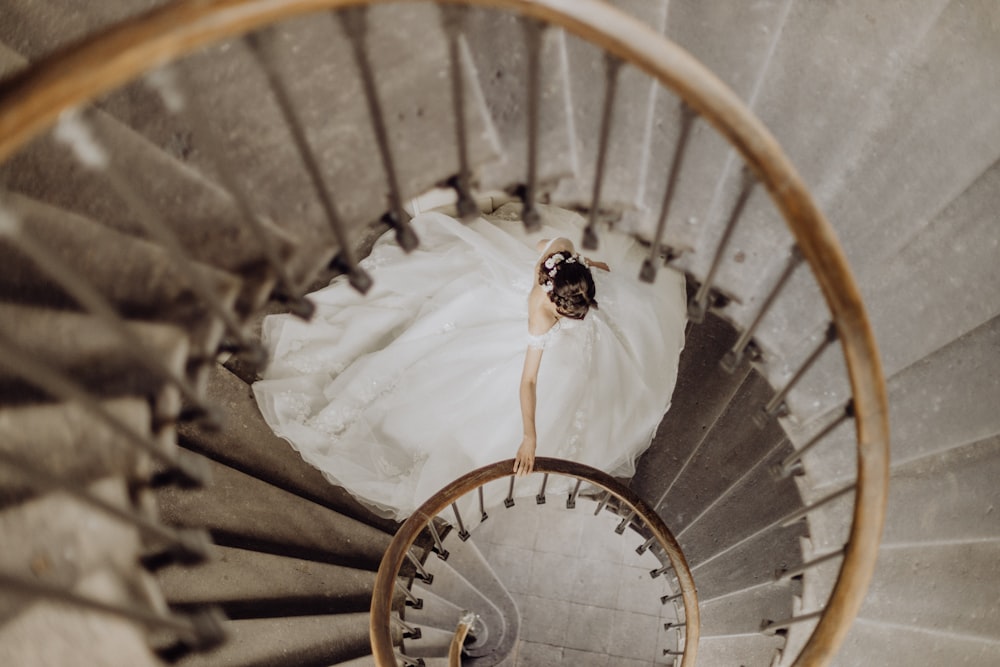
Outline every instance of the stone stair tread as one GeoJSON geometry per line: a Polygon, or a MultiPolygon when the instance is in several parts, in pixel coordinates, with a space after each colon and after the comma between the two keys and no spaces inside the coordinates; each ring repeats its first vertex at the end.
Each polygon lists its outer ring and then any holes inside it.
{"type": "MultiPolygon", "coordinates": [[[[85,117],[96,139],[110,155],[114,168],[145,203],[156,211],[193,260],[233,274],[244,274],[248,277],[242,286],[240,301],[245,312],[261,305],[261,291],[266,297],[275,279],[263,266],[266,256],[227,193],[193,169],[170,155],[104,111],[95,108],[85,117]]],[[[68,148],[47,134],[21,150],[3,165],[0,176],[9,189],[76,213],[118,232],[144,239],[153,238],[138,213],[117,195],[106,169],[96,170],[82,167],[68,148]]],[[[279,228],[262,221],[279,256],[288,257],[293,251],[293,240],[279,228]]]]}
{"type": "MultiPolygon", "coordinates": [[[[70,211],[24,196],[9,194],[5,202],[29,232],[32,240],[42,244],[66,266],[83,277],[126,317],[175,323],[188,329],[194,352],[204,355],[214,354],[224,331],[220,320],[210,312],[192,288],[184,268],[174,263],[168,253],[156,244],[114,231],[70,211]]],[[[0,265],[0,298],[21,303],[72,309],[78,307],[75,301],[11,243],[4,240],[0,244],[3,260],[0,265]]],[[[233,311],[243,283],[236,275],[193,261],[192,266],[212,288],[223,307],[233,311]]]]}
{"type": "Polygon", "coordinates": [[[375,576],[371,571],[229,547],[215,546],[209,561],[195,568],[173,565],[158,570],[156,576],[167,600],[172,606],[183,605],[219,604],[230,618],[256,618],[282,615],[323,614],[366,611],[370,605],[375,576]]]}
{"type": "Polygon", "coordinates": [[[420,586],[419,597],[424,602],[420,609],[409,607],[403,608],[403,619],[411,625],[421,628],[430,628],[454,631],[461,616],[464,611],[462,607],[435,593],[432,586],[420,586]]]}
{"type": "Polygon", "coordinates": [[[274,434],[261,415],[249,385],[222,366],[213,363],[208,375],[206,394],[211,403],[222,408],[227,417],[225,427],[215,433],[199,429],[189,424],[177,425],[183,446],[295,494],[393,534],[399,524],[374,514],[343,489],[328,482],[320,471],[307,463],[286,441],[274,434]]]}
{"type": "Polygon", "coordinates": [[[175,663],[179,667],[244,667],[248,665],[295,665],[299,667],[323,667],[365,655],[370,653],[368,630],[369,614],[360,613],[296,616],[279,618],[232,620],[223,625],[230,639],[219,648],[205,653],[189,655],[175,663]]]}
{"type": "Polygon", "coordinates": [[[788,580],[767,585],[752,588],[700,606],[701,639],[733,635],[749,635],[759,632],[762,620],[780,620],[793,615],[793,605],[794,587],[788,580]]]}
{"type": "MultiPolygon", "coordinates": [[[[1000,432],[1000,414],[995,408],[995,401],[980,399],[1000,395],[1000,317],[997,317],[889,378],[887,383],[892,429],[892,462],[897,464],[938,452],[953,446],[977,441],[1000,432]]],[[[826,442],[806,455],[805,462],[810,475],[828,485],[840,484],[854,476],[856,449],[853,423],[842,425],[829,435],[826,442]]],[[[792,436],[800,442],[809,434],[792,436]]]]}
{"type": "MultiPolygon", "coordinates": [[[[158,393],[165,381],[136,364],[134,354],[127,352],[118,336],[96,317],[76,312],[51,310],[0,302],[0,330],[21,352],[46,361],[49,365],[68,373],[95,394],[102,397],[133,395],[152,397],[158,393]]],[[[186,332],[172,325],[132,320],[127,324],[144,343],[143,353],[153,355],[178,376],[184,375],[189,350],[186,332]]],[[[5,401],[15,404],[48,398],[7,369],[1,369],[0,384],[3,388],[5,401]]]]}
{"type": "MultiPolygon", "coordinates": [[[[59,402],[50,404],[0,407],[0,450],[50,475],[79,484],[91,482],[100,477],[122,476],[133,482],[147,481],[153,470],[149,455],[138,450],[101,420],[76,403],[59,402]]],[[[151,436],[152,415],[149,403],[141,398],[120,398],[101,402],[107,411],[139,433],[151,436]]],[[[0,507],[25,499],[38,493],[19,473],[0,464],[0,507]]]]}
{"type": "MultiPolygon", "coordinates": [[[[526,181],[527,139],[527,59],[522,19],[516,15],[498,11],[478,8],[469,11],[465,31],[469,43],[474,45],[472,56],[479,75],[479,83],[504,152],[504,160],[485,164],[480,168],[479,179],[481,188],[507,190],[510,186],[526,181]]],[[[565,36],[562,30],[551,28],[545,31],[541,55],[538,152],[538,182],[544,188],[552,187],[562,178],[572,176],[577,169],[570,105],[565,36]]]]}
{"type": "Polygon", "coordinates": [[[410,657],[447,657],[451,641],[455,634],[454,630],[447,630],[430,627],[422,627],[420,639],[403,639],[403,653],[410,657]]]}
{"type": "Polygon", "coordinates": [[[991,667],[996,664],[998,645],[995,637],[988,640],[938,631],[934,626],[926,627],[880,623],[860,616],[852,626],[838,652],[830,664],[836,667],[847,667],[861,664],[874,665],[933,665],[937,664],[960,665],[964,667],[991,667]]]}
{"type": "MultiPolygon", "coordinates": [[[[351,227],[358,228],[379,219],[386,210],[388,187],[349,44],[334,17],[319,13],[283,22],[277,29],[281,49],[277,59],[341,217],[351,227]]],[[[325,261],[331,258],[336,249],[308,178],[264,78],[243,43],[231,41],[190,56],[183,71],[211,111],[209,130],[225,138],[232,162],[240,166],[238,177],[255,210],[315,249],[325,248],[325,261]]],[[[451,127],[444,135],[437,130],[439,119],[451,117],[450,79],[441,70],[441,62],[447,62],[447,47],[436,6],[382,6],[369,9],[369,42],[382,47],[368,50],[376,77],[403,200],[419,195],[458,172],[458,156],[452,145],[451,127]],[[415,49],[412,34],[423,35],[415,49]]],[[[498,153],[495,134],[471,67],[465,67],[467,126],[471,166],[494,159],[498,153]]],[[[145,113],[140,106],[114,102],[113,112],[161,146],[168,146],[175,136],[191,137],[188,120],[145,113]]],[[[215,174],[200,145],[191,144],[189,157],[205,174],[215,174]]],[[[308,276],[317,266],[299,267],[308,276]]]]}
{"type": "Polygon", "coordinates": [[[749,636],[742,635],[733,637],[703,637],[699,643],[698,658],[700,664],[709,665],[739,665],[743,667],[770,667],[776,653],[783,646],[783,641],[780,637],[757,634],[749,636]]]}
{"type": "MultiPolygon", "coordinates": [[[[625,209],[638,207],[648,148],[649,128],[657,83],[644,73],[627,66],[622,68],[619,77],[601,199],[601,208],[625,209]]],[[[552,194],[552,202],[569,208],[590,207],[595,173],[605,87],[603,52],[571,35],[566,44],[569,67],[574,130],[579,167],[576,179],[563,181],[552,194]]],[[[611,4],[645,23],[658,32],[663,32],[667,11],[667,2],[643,0],[612,0],[611,4]]]]}
{"type": "MultiPolygon", "coordinates": [[[[681,475],[661,501],[658,510],[676,535],[683,531],[735,483],[738,483],[726,497],[739,496],[740,492],[759,484],[770,493],[770,487],[781,486],[794,489],[790,481],[784,484],[769,477],[770,473],[766,466],[753,467],[760,458],[768,455],[785,438],[781,428],[773,422],[764,429],[758,429],[753,421],[754,415],[769,398],[772,390],[758,373],[752,372],[701,442],[681,475]]],[[[798,504],[790,504],[785,511],[792,511],[798,504]]]]}
{"type": "Polygon", "coordinates": [[[688,334],[679,360],[678,373],[670,408],[658,426],[652,443],[639,460],[636,473],[630,484],[631,488],[656,508],[669,481],[663,471],[676,472],[700,441],[708,432],[738,390],[750,369],[748,364],[744,364],[732,375],[725,373],[717,363],[736,341],[736,333],[716,316],[709,314],[703,324],[688,334]]]}
{"type": "Polygon", "coordinates": [[[191,491],[166,488],[156,491],[164,522],[176,525],[209,528],[217,544],[257,550],[371,570],[377,569],[390,538],[384,532],[210,459],[203,459],[211,473],[211,481],[205,488],[191,491]]]}

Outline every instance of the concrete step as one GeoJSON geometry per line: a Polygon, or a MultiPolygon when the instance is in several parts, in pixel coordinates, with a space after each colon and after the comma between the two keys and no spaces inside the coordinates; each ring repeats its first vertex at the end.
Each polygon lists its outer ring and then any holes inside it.
{"type": "MultiPolygon", "coordinates": [[[[189,331],[192,354],[204,357],[214,356],[225,332],[223,322],[209,310],[191,286],[191,279],[185,275],[185,268],[176,264],[164,249],[155,244],[108,229],[90,219],[28,197],[11,194],[5,200],[9,211],[21,221],[24,233],[33,242],[41,244],[65,266],[86,279],[125,317],[172,323],[189,331]]],[[[75,300],[58,285],[12,242],[5,239],[0,241],[0,299],[57,308],[79,309],[75,300]]],[[[212,289],[221,305],[232,312],[243,285],[235,275],[195,262],[191,266],[212,289]]]]}
{"type": "Polygon", "coordinates": [[[410,657],[429,657],[436,658],[448,656],[451,641],[455,633],[454,629],[446,630],[423,626],[420,639],[403,639],[402,653],[410,657]]]}
{"type": "MultiPolygon", "coordinates": [[[[528,65],[523,22],[517,15],[493,10],[471,9],[468,14],[466,31],[483,95],[504,151],[502,161],[483,165],[480,171],[480,185],[483,190],[502,190],[526,181],[528,132],[527,123],[528,65]]],[[[565,36],[562,30],[552,28],[545,31],[541,55],[538,152],[538,181],[543,190],[550,189],[561,179],[572,176],[577,170],[565,36]]]]}
{"type": "MultiPolygon", "coordinates": [[[[0,302],[0,331],[22,353],[36,359],[44,359],[47,364],[71,376],[95,395],[101,397],[144,396],[151,399],[157,396],[164,386],[162,379],[137,363],[135,354],[128,352],[119,337],[96,317],[75,312],[51,310],[0,302]]],[[[128,326],[145,343],[141,354],[154,356],[177,376],[184,376],[189,350],[189,341],[184,331],[172,325],[129,320],[128,326]]],[[[20,404],[50,399],[32,385],[5,367],[0,373],[0,382],[6,404],[20,404]]],[[[157,417],[171,417],[176,415],[162,415],[157,411],[157,417]]]]}
{"type": "MultiPolygon", "coordinates": [[[[195,54],[184,64],[183,75],[211,112],[206,130],[222,138],[231,161],[241,169],[234,175],[247,192],[254,210],[308,243],[313,256],[329,261],[336,249],[315,194],[265,78],[242,41],[231,41],[195,54]]],[[[277,67],[282,73],[341,217],[352,227],[359,228],[379,219],[387,209],[388,186],[363,94],[362,83],[339,22],[327,14],[319,13],[283,23],[277,30],[277,67]]],[[[451,117],[451,86],[447,71],[447,44],[442,31],[438,9],[432,5],[374,7],[369,10],[369,53],[377,84],[403,200],[422,194],[458,171],[458,156],[453,144],[451,117]],[[421,34],[418,47],[412,40],[413,34],[421,34]]],[[[107,103],[106,108],[164,148],[183,136],[187,157],[206,174],[216,174],[205,149],[192,134],[191,119],[158,113],[159,104],[140,92],[130,91],[107,103]]],[[[494,131],[472,68],[467,61],[464,67],[470,159],[473,168],[499,155],[494,131]]],[[[310,277],[318,266],[296,260],[299,276],[310,277]]]]}
{"type": "MultiPolygon", "coordinates": [[[[762,457],[773,459],[775,447],[785,438],[781,428],[775,422],[762,430],[754,426],[753,417],[770,395],[770,388],[761,376],[753,371],[710,430],[704,437],[676,481],[658,505],[657,510],[677,535],[688,530],[702,530],[701,524],[697,529],[690,525],[716,502],[745,502],[746,498],[740,495],[750,485],[757,485],[757,497],[751,500],[751,506],[762,508],[764,493],[775,493],[780,485],[794,491],[794,483],[778,483],[771,477],[767,466],[754,466],[762,457]],[[725,493],[728,498],[720,498],[725,493]]],[[[802,504],[794,501],[785,511],[791,511],[802,504]]]]}
{"type": "Polygon", "coordinates": [[[1000,643],[995,640],[984,641],[977,638],[941,631],[931,628],[883,623],[861,617],[856,619],[839,651],[830,664],[839,667],[851,667],[861,664],[882,667],[892,667],[905,664],[916,665],[934,665],[938,664],[959,665],[963,667],[990,667],[995,665],[1000,643]]]}
{"type": "MultiPolygon", "coordinates": [[[[1000,432],[1000,417],[993,402],[982,398],[1000,394],[1000,319],[995,318],[890,378],[887,383],[892,429],[892,462],[899,464],[962,444],[974,442],[1000,432]]],[[[855,468],[854,424],[846,423],[827,436],[829,440],[806,455],[805,462],[811,476],[827,485],[835,485],[854,477],[855,468]]],[[[796,438],[804,438],[808,432],[796,438]]]]}
{"type": "Polygon", "coordinates": [[[381,531],[212,460],[204,459],[212,475],[211,482],[205,488],[193,491],[166,488],[158,490],[157,497],[164,523],[188,527],[204,527],[209,529],[216,544],[376,571],[391,538],[381,531]]]}
{"type": "Polygon", "coordinates": [[[793,616],[793,599],[797,589],[789,580],[768,585],[756,587],[701,605],[701,639],[734,635],[752,635],[760,631],[762,619],[778,620],[793,616]]]}
{"type": "Polygon", "coordinates": [[[736,340],[736,334],[730,326],[713,315],[709,315],[703,325],[689,327],[679,362],[678,373],[670,408],[660,423],[650,446],[638,461],[636,473],[631,482],[630,487],[653,506],[658,505],[669,486],[676,478],[685,462],[736,394],[750,369],[748,364],[744,364],[733,374],[727,374],[719,367],[719,361],[736,340]]]}
{"type": "Polygon", "coordinates": [[[158,570],[156,575],[167,601],[175,607],[218,603],[230,619],[238,619],[310,614],[333,614],[368,611],[375,579],[374,572],[335,565],[228,547],[216,546],[208,563],[192,568],[174,565],[158,570]]]}
{"type": "MultiPolygon", "coordinates": [[[[94,415],[75,403],[59,403],[0,408],[0,450],[53,476],[84,485],[105,476],[120,476],[135,484],[148,481],[153,471],[153,465],[148,454],[141,452],[94,415]]],[[[151,436],[151,411],[148,402],[139,397],[102,401],[103,408],[139,433],[151,436]]],[[[19,473],[0,464],[0,507],[23,500],[38,493],[19,473]]]]}
{"type": "Polygon", "coordinates": [[[230,639],[220,647],[208,653],[191,655],[175,663],[180,667],[246,667],[252,665],[262,667],[325,667],[370,654],[367,613],[295,616],[280,618],[233,620],[224,625],[230,639]]]}
{"type": "Polygon", "coordinates": [[[700,664],[709,665],[739,665],[743,667],[770,667],[773,663],[774,657],[781,648],[783,643],[782,638],[775,636],[766,636],[759,634],[751,634],[726,637],[703,637],[699,643],[698,658],[700,664]]]}
{"type": "MultiPolygon", "coordinates": [[[[177,238],[192,260],[246,277],[239,290],[241,310],[246,313],[260,306],[271,292],[275,279],[265,265],[264,252],[226,193],[199,173],[162,150],[105,112],[94,110],[85,117],[96,141],[107,151],[114,171],[145,204],[152,208],[177,238]]],[[[138,211],[119,196],[107,169],[94,170],[81,166],[68,147],[48,134],[18,153],[0,168],[0,177],[9,189],[81,215],[122,233],[144,239],[153,239],[138,211]]],[[[288,235],[265,221],[264,225],[278,255],[287,259],[293,252],[293,242],[288,235]]]]}
{"type": "Polygon", "coordinates": [[[215,432],[207,431],[188,424],[179,425],[178,430],[183,446],[268,483],[340,513],[357,519],[391,534],[398,528],[398,524],[378,516],[359,503],[342,488],[332,485],[319,470],[304,462],[299,454],[284,440],[274,434],[261,415],[249,386],[242,380],[221,366],[213,364],[209,372],[206,395],[211,403],[221,408],[226,417],[225,427],[215,432]]]}
{"type": "Polygon", "coordinates": [[[432,586],[421,586],[418,597],[424,602],[419,610],[409,606],[402,608],[403,620],[409,624],[421,629],[422,634],[424,629],[449,630],[453,633],[464,611],[462,607],[435,593],[432,586]]]}
{"type": "MultiPolygon", "coordinates": [[[[640,204],[641,186],[644,176],[656,83],[648,76],[631,67],[623,67],[619,74],[600,207],[617,210],[637,208],[640,204]]],[[[590,208],[593,184],[596,172],[601,120],[605,91],[604,58],[603,51],[572,35],[566,42],[572,100],[573,122],[579,166],[577,178],[560,184],[552,195],[552,202],[569,208],[581,207],[590,208]]],[[[612,4],[660,32],[664,29],[668,3],[661,0],[612,0],[612,4]]]]}

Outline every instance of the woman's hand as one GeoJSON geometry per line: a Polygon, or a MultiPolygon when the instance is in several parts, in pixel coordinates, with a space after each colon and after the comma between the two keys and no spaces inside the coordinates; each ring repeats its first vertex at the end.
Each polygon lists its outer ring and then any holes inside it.
{"type": "Polygon", "coordinates": [[[609,265],[604,262],[592,260],[586,257],[589,267],[596,268],[609,272],[611,271],[609,265]]]}
{"type": "Polygon", "coordinates": [[[514,462],[513,471],[518,477],[526,476],[532,472],[534,464],[536,441],[534,437],[526,435],[518,449],[514,462]]]}

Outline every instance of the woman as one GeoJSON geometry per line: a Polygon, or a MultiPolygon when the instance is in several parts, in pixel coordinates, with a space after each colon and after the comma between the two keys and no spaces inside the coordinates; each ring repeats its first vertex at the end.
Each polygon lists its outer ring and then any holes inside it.
{"type": "Polygon", "coordinates": [[[422,241],[417,250],[405,255],[386,234],[363,263],[375,281],[367,296],[357,295],[341,277],[311,296],[318,310],[310,324],[285,315],[267,317],[262,334],[273,361],[253,390],[267,422],[333,483],[342,486],[378,513],[402,520],[449,482],[475,468],[516,455],[516,473],[528,474],[536,454],[576,460],[621,476],[629,476],[669,403],[685,327],[683,278],[665,271],[655,286],[635,280],[644,253],[631,238],[612,234],[602,241],[602,255],[616,271],[588,270],[568,239],[579,236],[582,222],[576,214],[546,207],[540,234],[527,238],[511,207],[509,219],[479,220],[467,225],[437,213],[419,215],[411,222],[422,241]],[[538,236],[552,239],[539,257],[538,236]]]}

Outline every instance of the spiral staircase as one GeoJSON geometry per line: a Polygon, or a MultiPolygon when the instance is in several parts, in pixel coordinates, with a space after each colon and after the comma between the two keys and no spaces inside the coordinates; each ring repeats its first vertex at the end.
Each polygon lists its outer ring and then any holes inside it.
{"type": "Polygon", "coordinates": [[[448,642],[464,609],[477,611],[465,664],[900,665],[994,665],[1000,658],[1000,523],[994,510],[1000,459],[1000,235],[994,214],[1000,186],[1000,5],[952,0],[883,3],[477,0],[468,11],[426,3],[268,2],[264,0],[47,2],[10,0],[0,10],[0,311],[0,663],[12,665],[370,665],[380,637],[389,644],[379,664],[447,664],[448,642]],[[580,548],[611,537],[652,561],[653,609],[614,631],[656,635],[647,658],[610,650],[575,651],[526,627],[555,621],[520,606],[480,534],[508,510],[503,505],[457,516],[445,502],[413,528],[379,519],[305,463],[264,425],[248,389],[262,360],[256,331],[267,312],[311,313],[302,293],[342,272],[363,291],[365,248],[388,228],[409,248],[408,209],[434,205],[435,187],[453,189],[445,201],[459,216],[527,221],[582,211],[589,236],[631,232],[650,245],[643,280],[673,269],[688,277],[691,319],[673,401],[632,481],[545,504],[551,533],[570,511],[597,510],[580,548]],[[801,184],[806,183],[835,230],[861,293],[841,264],[842,254],[801,184]],[[880,395],[887,392],[894,446],[887,462],[880,395]],[[396,567],[378,571],[386,553],[399,555],[396,567]],[[870,340],[877,337],[885,385],[870,340]],[[656,38],[660,32],[695,58],[656,38]]]}

